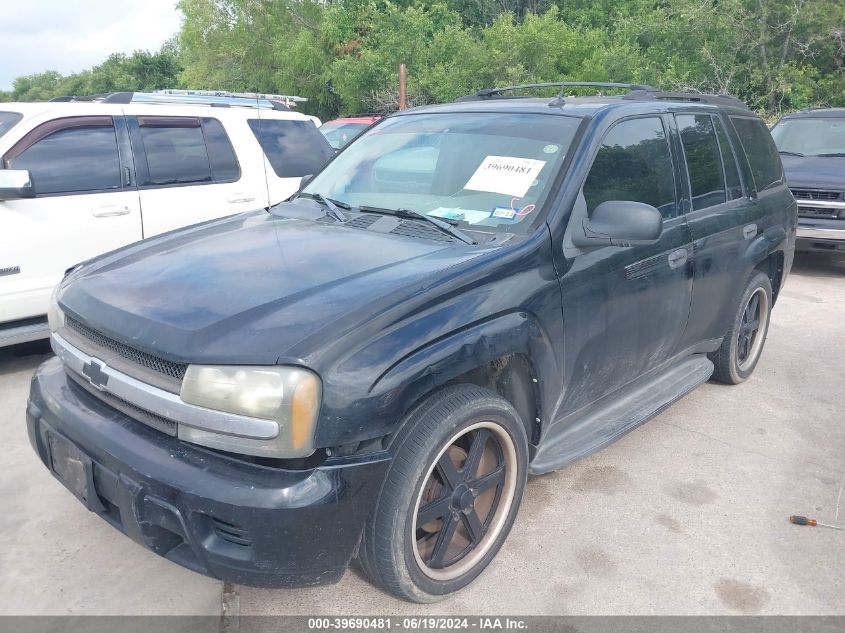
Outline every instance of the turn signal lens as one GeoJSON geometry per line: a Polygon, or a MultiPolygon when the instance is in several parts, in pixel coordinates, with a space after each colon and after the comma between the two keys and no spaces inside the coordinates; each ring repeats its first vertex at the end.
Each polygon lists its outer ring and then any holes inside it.
{"type": "Polygon", "coordinates": [[[318,380],[313,374],[304,377],[295,388],[291,405],[291,447],[296,450],[302,450],[313,438],[313,432],[316,420],[316,415],[319,409],[320,387],[318,380]]]}

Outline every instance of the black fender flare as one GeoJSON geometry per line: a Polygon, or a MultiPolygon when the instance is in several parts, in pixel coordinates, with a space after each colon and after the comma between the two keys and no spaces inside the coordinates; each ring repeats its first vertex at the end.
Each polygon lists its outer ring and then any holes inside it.
{"type": "Polygon", "coordinates": [[[751,241],[746,248],[744,254],[744,258],[749,265],[749,269],[753,269],[774,252],[784,250],[788,237],[786,231],[783,226],[774,226],[767,229],[751,241]]]}

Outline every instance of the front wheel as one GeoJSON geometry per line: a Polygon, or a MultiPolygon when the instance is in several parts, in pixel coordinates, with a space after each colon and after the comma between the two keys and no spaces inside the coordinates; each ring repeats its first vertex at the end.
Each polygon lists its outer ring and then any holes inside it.
{"type": "Polygon", "coordinates": [[[417,602],[433,602],[467,585],[485,569],[502,546],[513,523],[523,494],[527,471],[527,440],[521,418],[509,403],[488,390],[470,385],[459,385],[436,393],[413,411],[403,423],[391,446],[394,456],[374,511],[366,525],[359,553],[362,568],[372,581],[400,597],[417,602]]]}
{"type": "Polygon", "coordinates": [[[768,276],[760,272],[754,272],[747,285],[731,328],[726,335],[719,349],[710,356],[715,366],[713,377],[718,381],[728,384],[738,384],[746,380],[753,372],[760,357],[768,329],[772,305],[772,287],[768,276]]]}

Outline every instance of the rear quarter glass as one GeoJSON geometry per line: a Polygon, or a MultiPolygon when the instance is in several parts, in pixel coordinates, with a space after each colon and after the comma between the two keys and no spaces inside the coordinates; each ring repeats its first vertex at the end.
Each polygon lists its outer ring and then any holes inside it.
{"type": "Polygon", "coordinates": [[[762,191],[779,184],[783,179],[783,170],[777,148],[770,132],[762,120],[754,117],[736,116],[731,116],[730,119],[738,135],[750,166],[757,190],[762,191]]]}
{"type": "Polygon", "coordinates": [[[334,151],[318,128],[311,121],[263,119],[249,119],[248,124],[262,148],[276,175],[281,178],[301,177],[317,173],[334,155],[334,151]]]}

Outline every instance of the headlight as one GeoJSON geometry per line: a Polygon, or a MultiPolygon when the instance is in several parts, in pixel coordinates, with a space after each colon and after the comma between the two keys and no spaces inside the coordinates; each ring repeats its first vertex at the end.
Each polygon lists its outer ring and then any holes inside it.
{"type": "Polygon", "coordinates": [[[178,435],[183,440],[225,451],[279,458],[306,457],[314,452],[314,434],[321,397],[321,382],[315,374],[303,368],[290,367],[202,366],[192,365],[187,369],[181,388],[181,398],[184,402],[207,408],[239,415],[276,421],[280,427],[278,436],[270,440],[260,440],[216,433],[180,425],[178,435]]]}
{"type": "Polygon", "coordinates": [[[55,288],[51,296],[48,308],[48,324],[51,332],[55,332],[64,325],[64,314],[58,304],[58,300],[62,284],[60,283],[55,288]]]}

